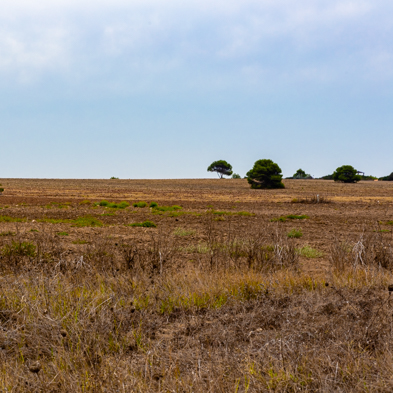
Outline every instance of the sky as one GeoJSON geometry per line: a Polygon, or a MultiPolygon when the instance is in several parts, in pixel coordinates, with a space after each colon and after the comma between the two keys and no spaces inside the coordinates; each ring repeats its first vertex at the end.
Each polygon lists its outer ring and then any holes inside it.
{"type": "Polygon", "coordinates": [[[213,161],[223,159],[232,164],[234,172],[244,176],[257,159],[269,158],[279,164],[286,178],[301,168],[316,177],[331,173],[339,166],[349,164],[369,175],[382,176],[393,172],[393,4],[390,0],[164,0],[2,0],[0,9],[0,178],[107,178],[114,176],[124,179],[195,178],[213,178],[217,175],[206,170],[213,161]]]}

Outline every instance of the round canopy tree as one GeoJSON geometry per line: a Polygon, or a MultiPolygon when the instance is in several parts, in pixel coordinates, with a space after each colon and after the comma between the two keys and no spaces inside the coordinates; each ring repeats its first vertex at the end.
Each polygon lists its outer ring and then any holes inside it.
{"type": "Polygon", "coordinates": [[[232,167],[229,163],[224,160],[220,160],[213,162],[207,169],[207,171],[212,172],[217,172],[217,173],[220,178],[223,178],[224,175],[228,176],[232,175],[233,171],[232,172],[232,167]]]}
{"type": "Polygon", "coordinates": [[[336,170],[333,174],[333,180],[336,181],[347,183],[355,183],[361,180],[361,176],[359,174],[358,176],[358,171],[353,167],[349,165],[343,165],[345,166],[338,167],[336,170]]]}
{"type": "Polygon", "coordinates": [[[254,166],[247,174],[247,179],[252,188],[257,189],[263,189],[286,188],[282,182],[282,177],[281,168],[275,163],[269,159],[262,159],[255,162],[254,166]]]}

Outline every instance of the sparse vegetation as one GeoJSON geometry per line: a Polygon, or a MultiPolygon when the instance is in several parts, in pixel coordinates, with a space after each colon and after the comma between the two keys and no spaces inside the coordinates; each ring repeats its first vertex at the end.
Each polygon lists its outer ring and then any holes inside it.
{"type": "Polygon", "coordinates": [[[188,236],[193,235],[197,232],[194,230],[187,230],[183,228],[176,228],[174,232],[172,233],[176,236],[188,236]]]}
{"type": "Polygon", "coordinates": [[[0,194],[4,192],[4,189],[0,183],[0,194]]]}
{"type": "Polygon", "coordinates": [[[239,174],[235,173],[232,175],[232,179],[241,179],[241,176],[239,174]]]}
{"type": "Polygon", "coordinates": [[[60,236],[68,236],[69,234],[68,233],[63,231],[64,232],[58,232],[57,235],[60,236]]]}
{"type": "Polygon", "coordinates": [[[99,206],[106,207],[116,209],[124,209],[130,206],[130,205],[128,202],[124,201],[117,203],[111,203],[105,200],[95,204],[97,205],[95,206],[99,206]]]}
{"type": "Polygon", "coordinates": [[[393,171],[390,175],[379,178],[379,180],[384,181],[393,181],[393,171]]]}
{"type": "Polygon", "coordinates": [[[289,215],[283,216],[276,218],[274,218],[269,221],[274,222],[285,222],[288,220],[299,220],[308,219],[310,218],[306,215],[295,215],[291,214],[289,215]]]}
{"type": "Polygon", "coordinates": [[[287,233],[288,238],[299,238],[303,236],[302,230],[300,229],[291,229],[288,233],[288,235],[287,233]]]}
{"type": "Polygon", "coordinates": [[[307,245],[298,249],[299,254],[307,258],[319,258],[324,256],[324,253],[307,245]]]}

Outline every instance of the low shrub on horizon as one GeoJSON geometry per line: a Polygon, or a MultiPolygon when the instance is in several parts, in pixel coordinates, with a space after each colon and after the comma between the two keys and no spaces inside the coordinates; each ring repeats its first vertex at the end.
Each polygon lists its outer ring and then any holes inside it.
{"type": "Polygon", "coordinates": [[[149,205],[146,203],[148,202],[142,201],[138,202],[135,202],[133,205],[133,207],[143,208],[149,205]]]}

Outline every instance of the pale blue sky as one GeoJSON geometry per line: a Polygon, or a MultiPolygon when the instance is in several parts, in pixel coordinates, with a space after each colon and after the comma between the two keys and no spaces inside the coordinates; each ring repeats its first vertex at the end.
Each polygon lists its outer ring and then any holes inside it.
{"type": "Polygon", "coordinates": [[[393,172],[393,2],[385,0],[309,0],[305,1],[269,0],[187,0],[127,0],[36,0],[2,0],[0,12],[0,177],[101,178],[186,178],[215,177],[205,170],[213,160],[225,159],[233,165],[234,171],[244,176],[258,158],[271,158],[279,164],[285,176],[290,176],[300,167],[315,176],[332,173],[337,166],[349,164],[369,174],[380,176],[393,172]]]}

